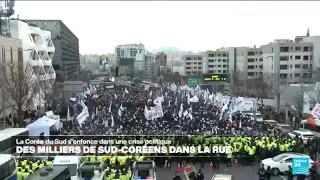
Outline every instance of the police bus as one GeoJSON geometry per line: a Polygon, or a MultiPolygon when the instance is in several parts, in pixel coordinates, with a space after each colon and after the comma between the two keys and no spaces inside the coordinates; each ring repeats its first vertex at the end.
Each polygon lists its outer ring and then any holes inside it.
{"type": "Polygon", "coordinates": [[[9,154],[0,154],[0,179],[3,180],[17,180],[16,164],[16,160],[15,160],[14,156],[13,156],[9,154]]]}
{"type": "Polygon", "coordinates": [[[4,153],[11,154],[15,152],[15,137],[18,136],[22,136],[29,137],[29,130],[26,128],[6,128],[8,129],[1,130],[0,133],[0,153],[4,153]]]}

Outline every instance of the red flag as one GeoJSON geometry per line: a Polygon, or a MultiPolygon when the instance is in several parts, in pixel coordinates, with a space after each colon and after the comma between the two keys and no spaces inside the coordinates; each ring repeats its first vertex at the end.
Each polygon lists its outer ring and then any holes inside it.
{"type": "Polygon", "coordinates": [[[313,116],[309,116],[307,120],[307,124],[311,125],[312,128],[315,128],[316,123],[314,117],[313,116]]]}

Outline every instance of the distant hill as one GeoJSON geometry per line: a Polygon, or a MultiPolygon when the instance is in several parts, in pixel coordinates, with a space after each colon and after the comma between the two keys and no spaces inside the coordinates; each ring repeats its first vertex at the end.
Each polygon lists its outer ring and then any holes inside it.
{"type": "Polygon", "coordinates": [[[162,52],[178,52],[182,51],[178,48],[174,47],[160,47],[162,48],[158,48],[151,51],[151,52],[155,53],[162,52]]]}

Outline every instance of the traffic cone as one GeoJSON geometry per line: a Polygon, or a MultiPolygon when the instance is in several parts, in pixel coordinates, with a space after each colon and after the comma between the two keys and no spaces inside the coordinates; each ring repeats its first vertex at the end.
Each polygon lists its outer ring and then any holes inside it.
{"type": "Polygon", "coordinates": [[[212,161],[210,164],[210,169],[213,170],[214,170],[214,167],[212,161]]]}
{"type": "Polygon", "coordinates": [[[236,158],[235,160],[234,165],[236,167],[238,167],[238,163],[236,158]]]}

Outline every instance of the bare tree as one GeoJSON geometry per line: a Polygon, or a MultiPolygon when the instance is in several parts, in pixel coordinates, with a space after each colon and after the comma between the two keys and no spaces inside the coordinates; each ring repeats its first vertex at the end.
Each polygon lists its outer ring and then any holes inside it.
{"type": "Polygon", "coordinates": [[[241,72],[237,70],[238,71],[233,71],[231,74],[231,79],[230,77],[231,85],[231,91],[233,95],[240,95],[240,87],[244,86],[243,85],[243,81],[241,79],[241,72]]]}
{"type": "Polygon", "coordinates": [[[260,75],[258,78],[253,81],[254,93],[254,94],[257,98],[261,99],[261,103],[263,104],[263,98],[267,98],[267,96],[269,92],[272,88],[270,86],[266,81],[263,75],[260,75]]]}
{"type": "Polygon", "coordinates": [[[33,71],[30,65],[25,65],[20,61],[16,63],[5,63],[1,64],[0,72],[2,85],[3,90],[8,93],[6,100],[9,105],[14,108],[18,116],[18,122],[19,126],[23,126],[23,112],[27,107],[28,103],[33,102],[34,98],[34,93],[36,82],[36,77],[33,73],[33,71]]]}
{"type": "MultiPolygon", "coordinates": [[[[276,98],[276,102],[277,114],[277,120],[279,120],[280,109],[280,105],[281,95],[286,89],[288,86],[288,77],[286,78],[278,77],[274,77],[273,75],[266,73],[264,74],[264,78],[271,89],[276,98]],[[283,79],[286,79],[286,81],[283,81],[283,79]]],[[[276,75],[275,73],[274,75],[276,75]]]]}

